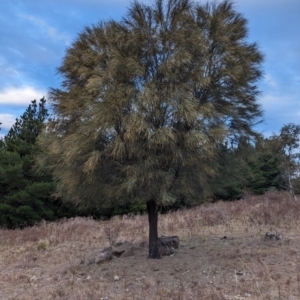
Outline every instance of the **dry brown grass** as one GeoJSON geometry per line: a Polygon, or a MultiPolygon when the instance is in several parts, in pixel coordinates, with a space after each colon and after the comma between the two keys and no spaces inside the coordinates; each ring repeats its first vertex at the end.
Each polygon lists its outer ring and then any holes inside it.
{"type": "Polygon", "coordinates": [[[212,299],[232,300],[237,299],[300,299],[300,238],[298,233],[300,228],[300,202],[295,202],[285,193],[269,193],[260,197],[250,197],[245,201],[209,203],[189,210],[179,211],[159,216],[159,233],[167,235],[179,235],[182,244],[173,257],[164,257],[160,260],[147,260],[147,248],[140,245],[148,239],[148,223],[147,216],[137,216],[130,218],[116,217],[109,221],[96,221],[86,218],[78,218],[52,223],[42,223],[33,227],[20,230],[0,230],[0,299],[6,300],[21,299],[75,299],[212,299]],[[96,253],[117,239],[133,242],[136,246],[134,256],[117,258],[100,265],[87,263],[96,253]],[[267,241],[263,238],[266,232],[276,230],[283,234],[282,240],[267,241]],[[114,281],[116,274],[121,280],[114,281]]]}

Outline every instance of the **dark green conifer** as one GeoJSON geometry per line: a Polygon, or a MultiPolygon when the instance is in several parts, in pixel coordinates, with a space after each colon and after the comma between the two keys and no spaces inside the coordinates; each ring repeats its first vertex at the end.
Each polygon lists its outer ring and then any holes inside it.
{"type": "Polygon", "coordinates": [[[54,191],[54,184],[49,177],[38,175],[34,169],[35,157],[39,152],[36,142],[37,137],[41,131],[49,115],[46,108],[46,101],[43,97],[38,104],[36,100],[32,101],[20,119],[16,119],[16,121],[3,140],[3,145],[0,149],[0,226],[5,226],[11,228],[26,225],[30,225],[43,219],[49,220],[54,219],[54,208],[53,204],[50,200],[51,195],[54,191]]]}

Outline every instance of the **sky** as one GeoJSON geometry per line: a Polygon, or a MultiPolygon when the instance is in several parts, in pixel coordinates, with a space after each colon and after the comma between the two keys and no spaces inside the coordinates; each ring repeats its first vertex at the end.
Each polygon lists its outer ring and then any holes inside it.
{"type": "MultiPolygon", "coordinates": [[[[110,19],[120,20],[126,13],[131,1],[125,0],[5,0],[0,2],[0,118],[1,126],[0,137],[3,137],[14,123],[16,118],[22,115],[32,100],[38,100],[47,95],[50,88],[59,88],[62,79],[57,73],[57,69],[60,65],[67,49],[76,39],[79,33],[86,27],[110,19]]],[[[265,58],[262,68],[264,75],[258,84],[261,93],[257,100],[261,105],[264,112],[264,121],[255,129],[267,136],[278,132],[284,124],[293,123],[300,125],[300,0],[235,0],[235,7],[248,21],[249,34],[248,41],[257,43],[265,58]]],[[[143,0],[144,3],[151,3],[151,0],[143,0]]],[[[203,4],[208,1],[195,1],[203,4]]]]}

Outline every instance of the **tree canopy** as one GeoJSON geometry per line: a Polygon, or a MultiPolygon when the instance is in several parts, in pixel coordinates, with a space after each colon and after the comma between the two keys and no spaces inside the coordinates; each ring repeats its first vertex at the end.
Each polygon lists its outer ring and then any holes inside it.
{"type": "Polygon", "coordinates": [[[51,171],[58,182],[57,195],[76,202],[95,203],[104,206],[139,198],[146,202],[149,215],[149,258],[159,258],[157,223],[158,207],[171,204],[182,198],[196,200],[209,189],[207,178],[213,174],[212,162],[215,157],[215,147],[230,137],[254,135],[253,125],[260,121],[262,113],[257,100],[258,90],[256,84],[261,76],[261,65],[263,58],[256,44],[247,42],[247,20],[235,10],[233,3],[227,0],[217,3],[201,5],[188,0],[155,0],[151,6],[134,1],[125,17],[119,22],[113,21],[103,22],[86,28],[67,51],[59,71],[63,79],[61,88],[51,90],[50,97],[55,119],[48,123],[47,129],[39,140],[44,152],[39,158],[40,167],[51,171]]]}
{"type": "Polygon", "coordinates": [[[54,183],[46,177],[38,175],[33,168],[35,157],[38,152],[36,141],[37,137],[42,130],[45,121],[49,115],[45,105],[46,101],[43,97],[38,104],[36,100],[33,100],[24,113],[14,124],[2,141],[0,149],[0,226],[4,226],[9,228],[13,228],[18,226],[31,225],[43,219],[50,220],[54,219],[54,210],[53,205],[50,199],[51,195],[54,191],[54,183]]]}

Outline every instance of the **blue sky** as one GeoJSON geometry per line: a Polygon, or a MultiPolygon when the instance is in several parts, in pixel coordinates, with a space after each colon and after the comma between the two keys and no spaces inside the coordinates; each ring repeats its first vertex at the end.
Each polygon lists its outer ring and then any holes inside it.
{"type": "MultiPolygon", "coordinates": [[[[0,137],[5,135],[17,117],[23,114],[31,100],[46,96],[50,87],[59,87],[61,79],[57,73],[57,69],[60,65],[66,50],[86,26],[94,24],[102,20],[119,19],[125,14],[130,2],[126,0],[10,0],[0,1],[0,118],[1,126],[0,137]]],[[[265,61],[263,65],[264,77],[259,83],[261,94],[258,100],[264,111],[264,121],[257,129],[267,136],[273,132],[277,133],[284,124],[291,123],[300,124],[300,0],[236,0],[235,5],[237,10],[242,13],[249,20],[249,42],[257,42],[265,57],[265,61]]],[[[152,0],[144,0],[146,4],[152,0]]],[[[208,1],[197,1],[203,3],[208,1]]]]}

